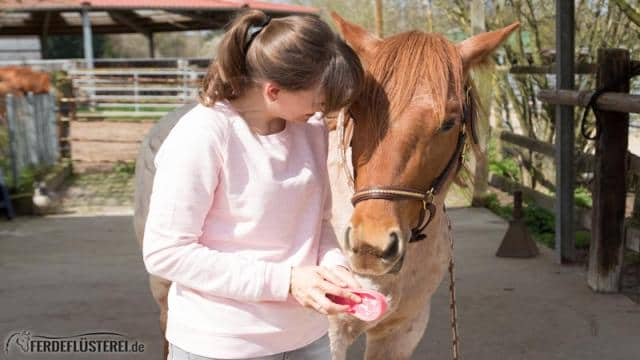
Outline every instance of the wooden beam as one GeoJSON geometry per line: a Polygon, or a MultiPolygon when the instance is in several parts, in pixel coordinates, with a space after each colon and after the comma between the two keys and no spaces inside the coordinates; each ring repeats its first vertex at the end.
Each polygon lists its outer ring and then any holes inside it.
{"type": "MultiPolygon", "coordinates": [[[[512,133],[508,131],[502,131],[499,136],[501,140],[509,144],[521,147],[544,155],[553,159],[555,159],[555,148],[554,144],[547,143],[524,136],[512,133]]],[[[628,171],[640,176],[640,157],[632,153],[628,152],[627,154],[628,162],[628,171]]],[[[577,153],[576,162],[580,162],[593,163],[595,160],[595,155],[584,153],[577,153]]]]}
{"type": "Polygon", "coordinates": [[[169,12],[180,15],[188,17],[196,21],[213,29],[218,29],[223,27],[229,20],[230,14],[225,14],[222,16],[207,16],[194,11],[176,10],[166,10],[169,12]]]}
{"type": "MultiPolygon", "coordinates": [[[[576,257],[575,244],[574,209],[574,143],[575,139],[574,132],[574,109],[570,106],[556,106],[556,183],[557,187],[556,198],[555,244],[556,263],[574,262],[576,257]]],[[[556,73],[557,89],[574,90],[575,13],[575,3],[571,0],[556,0],[556,73]]]]}
{"type": "Polygon", "coordinates": [[[43,22],[42,27],[42,31],[40,37],[39,36],[40,46],[41,58],[46,60],[47,56],[47,52],[48,36],[49,28],[51,20],[51,11],[46,11],[45,13],[43,22]]]}
{"type": "Polygon", "coordinates": [[[507,142],[547,156],[555,159],[555,148],[553,144],[551,144],[533,139],[507,131],[502,131],[500,134],[500,139],[507,142]]]}
{"type": "MultiPolygon", "coordinates": [[[[549,65],[539,65],[523,66],[517,65],[513,66],[508,70],[512,74],[539,74],[556,75],[555,64],[549,65]]],[[[595,74],[597,69],[597,65],[588,63],[580,63],[575,65],[574,74],[595,74]]]]}
{"type": "MultiPolygon", "coordinates": [[[[632,95],[625,93],[620,93],[611,92],[602,94],[596,101],[597,108],[601,110],[634,113],[640,113],[640,95],[632,95]]],[[[551,90],[540,90],[538,96],[540,100],[550,104],[558,105],[577,106],[586,107],[594,91],[551,90]]]]}
{"type": "Polygon", "coordinates": [[[149,34],[149,30],[137,24],[134,18],[121,11],[108,11],[108,15],[115,21],[126,26],[135,32],[142,34],[146,36],[149,34]]]}
{"type": "MultiPolygon", "coordinates": [[[[596,159],[594,171],[592,233],[590,245],[587,281],[590,287],[596,292],[619,292],[624,250],[624,222],[625,218],[627,159],[629,127],[629,113],[596,111],[596,115],[601,118],[601,126],[596,147],[596,159]]],[[[627,75],[631,72],[629,51],[624,49],[599,49],[598,54],[598,60],[599,68],[596,86],[600,87],[627,75]]],[[[631,81],[627,80],[612,90],[628,93],[631,81]]]]}

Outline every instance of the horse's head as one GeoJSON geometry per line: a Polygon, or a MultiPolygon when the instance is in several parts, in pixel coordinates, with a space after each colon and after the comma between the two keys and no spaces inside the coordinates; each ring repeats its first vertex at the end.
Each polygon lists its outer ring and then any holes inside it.
{"type": "MultiPolygon", "coordinates": [[[[471,130],[471,119],[462,120],[468,96],[468,73],[473,66],[483,63],[519,24],[515,23],[497,31],[479,34],[455,45],[439,34],[410,31],[382,39],[332,13],[333,17],[345,39],[361,57],[366,69],[366,80],[361,95],[349,110],[355,125],[351,142],[356,194],[363,189],[386,187],[414,190],[426,194],[441,174],[445,174],[431,207],[441,207],[447,188],[458,168],[451,163],[461,151],[460,144],[465,139],[459,135],[465,130],[471,130]]],[[[369,193],[364,201],[356,202],[352,217],[341,244],[355,271],[365,274],[382,275],[400,267],[409,241],[421,218],[421,208],[429,218],[427,202],[401,195],[373,196],[369,193]]]]}

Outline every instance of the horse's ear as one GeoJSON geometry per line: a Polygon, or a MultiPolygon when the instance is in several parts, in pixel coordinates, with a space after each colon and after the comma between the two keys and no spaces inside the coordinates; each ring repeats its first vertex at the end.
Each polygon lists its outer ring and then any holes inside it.
{"type": "Polygon", "coordinates": [[[363,61],[370,62],[375,55],[376,47],[381,41],[381,39],[360,26],[349,22],[344,19],[332,10],[331,16],[338,27],[343,37],[363,61]]]}
{"type": "Polygon", "coordinates": [[[520,22],[514,22],[514,23],[496,31],[481,33],[465,40],[456,45],[462,57],[465,69],[481,63],[488,59],[490,55],[503,41],[507,39],[510,34],[520,26],[520,22]]]}

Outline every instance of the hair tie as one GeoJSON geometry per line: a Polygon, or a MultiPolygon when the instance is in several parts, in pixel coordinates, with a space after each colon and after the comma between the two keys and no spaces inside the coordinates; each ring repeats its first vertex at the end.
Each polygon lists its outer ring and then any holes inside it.
{"type": "Polygon", "coordinates": [[[246,37],[245,48],[244,50],[245,54],[246,54],[251,44],[256,36],[268,25],[271,20],[271,18],[269,15],[265,15],[265,19],[264,20],[261,24],[257,25],[250,25],[247,31],[246,37]]]}

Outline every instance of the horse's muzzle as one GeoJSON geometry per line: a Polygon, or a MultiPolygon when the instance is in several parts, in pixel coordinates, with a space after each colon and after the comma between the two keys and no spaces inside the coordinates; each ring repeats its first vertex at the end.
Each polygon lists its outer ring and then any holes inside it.
{"type": "Polygon", "coordinates": [[[379,247],[371,245],[360,238],[354,239],[352,226],[347,226],[344,236],[344,248],[351,257],[352,267],[358,272],[373,275],[378,275],[393,274],[399,272],[402,266],[404,257],[405,239],[403,239],[398,230],[393,230],[389,232],[389,239],[385,244],[384,250],[379,247]]]}

